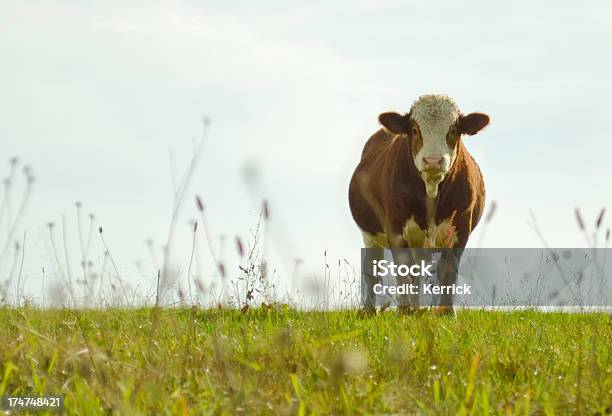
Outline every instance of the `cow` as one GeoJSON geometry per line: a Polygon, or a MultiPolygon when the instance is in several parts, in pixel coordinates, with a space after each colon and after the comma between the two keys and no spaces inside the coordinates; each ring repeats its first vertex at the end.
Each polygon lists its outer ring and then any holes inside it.
{"type": "MultiPolygon", "coordinates": [[[[445,284],[455,283],[459,259],[472,232],[482,216],[485,200],[484,180],[479,167],[463,143],[462,135],[475,135],[490,123],[489,115],[479,112],[463,115],[454,100],[446,95],[429,94],[420,96],[412,105],[408,113],[384,112],[377,117],[382,127],[367,140],[349,186],[349,205],[354,220],[361,231],[366,252],[375,251],[374,258],[380,258],[383,249],[438,247],[453,248],[454,255],[438,263],[438,278],[445,284]]],[[[375,313],[373,286],[375,278],[366,274],[365,285],[362,289],[363,309],[369,313],[375,313]]],[[[454,314],[452,295],[441,296],[439,311],[454,314]]],[[[411,299],[408,304],[404,301],[400,302],[400,310],[413,311],[418,308],[418,300],[411,299]]]]}

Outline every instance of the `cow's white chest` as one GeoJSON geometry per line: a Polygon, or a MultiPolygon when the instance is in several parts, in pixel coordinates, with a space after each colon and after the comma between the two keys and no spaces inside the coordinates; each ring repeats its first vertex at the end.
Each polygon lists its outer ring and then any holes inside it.
{"type": "Polygon", "coordinates": [[[430,224],[425,230],[420,227],[413,216],[406,221],[403,231],[403,237],[410,247],[441,248],[449,248],[454,246],[458,239],[456,233],[455,228],[452,224],[451,218],[447,218],[439,224],[430,224]]]}
{"type": "Polygon", "coordinates": [[[437,204],[437,198],[426,198],[426,213],[427,229],[422,229],[416,221],[413,215],[405,222],[403,230],[403,239],[407,242],[409,247],[422,247],[435,248],[451,247],[457,242],[457,238],[455,229],[450,218],[443,220],[440,224],[436,224],[437,204]]]}
{"type": "Polygon", "coordinates": [[[435,227],[435,222],[437,210],[437,198],[427,198],[426,201],[426,217],[427,223],[429,228],[434,227],[435,227]]]}
{"type": "MultiPolygon", "coordinates": [[[[409,218],[405,223],[402,232],[402,238],[407,242],[409,247],[419,248],[420,247],[436,248],[452,247],[458,240],[451,218],[444,219],[440,224],[436,224],[436,218],[437,198],[427,198],[426,203],[426,213],[427,229],[422,229],[416,221],[414,215],[409,218]]],[[[379,233],[375,235],[363,232],[364,244],[366,248],[389,248],[389,243],[386,233],[379,233]]]]}

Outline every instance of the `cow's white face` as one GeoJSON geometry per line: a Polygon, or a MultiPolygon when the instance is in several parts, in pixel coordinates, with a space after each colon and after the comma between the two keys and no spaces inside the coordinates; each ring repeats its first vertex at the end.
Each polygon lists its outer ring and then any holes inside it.
{"type": "Polygon", "coordinates": [[[489,123],[489,117],[484,113],[472,113],[466,116],[462,116],[454,101],[446,95],[424,95],[414,102],[408,114],[402,115],[395,113],[384,113],[379,116],[379,120],[386,130],[394,134],[403,134],[409,137],[411,153],[415,166],[425,184],[426,191],[428,198],[436,198],[438,193],[438,185],[443,181],[455,162],[458,144],[461,134],[475,134],[489,123]]]}
{"type": "Polygon", "coordinates": [[[414,163],[419,172],[426,186],[427,195],[431,198],[436,198],[439,183],[443,180],[455,161],[459,136],[458,124],[460,115],[458,107],[449,97],[437,95],[427,95],[419,98],[413,105],[410,112],[411,127],[410,136],[411,150],[414,163]]]}

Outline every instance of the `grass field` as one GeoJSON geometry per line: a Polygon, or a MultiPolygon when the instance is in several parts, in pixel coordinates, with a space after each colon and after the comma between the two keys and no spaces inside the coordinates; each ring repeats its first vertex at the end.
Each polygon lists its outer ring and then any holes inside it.
{"type": "Polygon", "coordinates": [[[245,313],[232,309],[155,309],[94,311],[14,309],[0,309],[0,395],[18,396],[52,394],[65,395],[65,414],[282,414],[551,414],[606,414],[612,411],[612,316],[604,314],[562,314],[558,313],[461,311],[455,319],[425,314],[419,317],[401,316],[391,310],[373,317],[362,317],[354,311],[306,312],[282,306],[251,309],[245,313]]]}

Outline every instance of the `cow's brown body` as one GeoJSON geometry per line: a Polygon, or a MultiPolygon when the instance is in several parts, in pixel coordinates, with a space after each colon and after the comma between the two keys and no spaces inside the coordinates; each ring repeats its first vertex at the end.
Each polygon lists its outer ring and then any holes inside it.
{"type": "MultiPolygon", "coordinates": [[[[402,135],[394,135],[380,128],[367,142],[362,153],[362,157],[351,179],[349,190],[349,203],[354,220],[362,231],[374,235],[385,233],[387,237],[396,236],[397,245],[390,241],[389,247],[409,247],[408,241],[399,238],[407,221],[413,217],[422,230],[428,230],[425,186],[415,166],[409,150],[409,137],[402,135]]],[[[459,141],[456,159],[445,179],[440,183],[436,206],[435,223],[440,224],[454,215],[453,224],[457,233],[457,240],[452,247],[462,248],[466,246],[469,236],[480,220],[484,209],[485,191],[482,175],[478,166],[461,141],[459,141]]]]}

